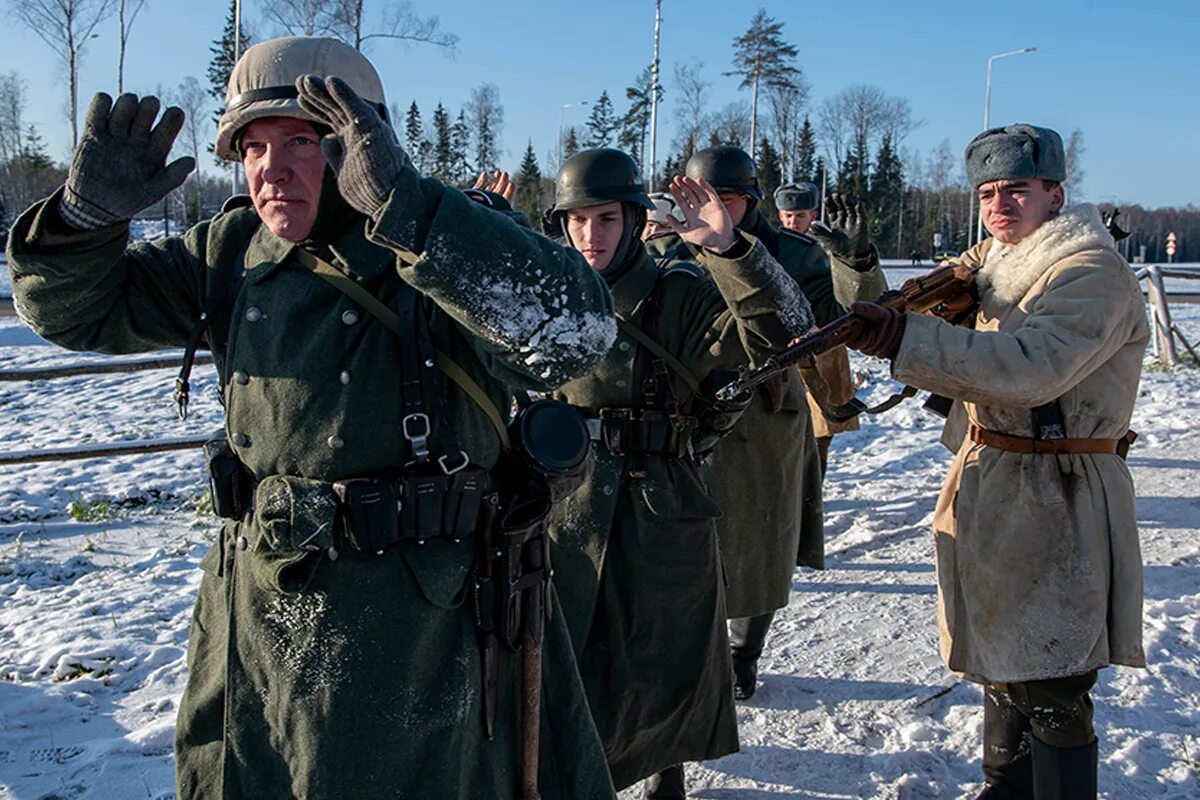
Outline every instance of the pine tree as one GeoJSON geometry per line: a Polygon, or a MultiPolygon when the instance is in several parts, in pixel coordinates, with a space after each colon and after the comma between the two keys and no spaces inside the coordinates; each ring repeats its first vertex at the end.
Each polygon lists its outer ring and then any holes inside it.
{"type": "Polygon", "coordinates": [[[440,101],[434,111],[432,121],[434,134],[432,176],[444,182],[449,182],[453,181],[454,156],[452,138],[452,128],[447,111],[440,101]]]}
{"type": "Polygon", "coordinates": [[[592,107],[591,113],[587,121],[588,137],[586,141],[586,146],[592,148],[609,146],[617,129],[617,122],[611,100],[605,90],[598,100],[592,107]]]}
{"type": "Polygon", "coordinates": [[[542,176],[532,144],[532,140],[529,140],[517,177],[514,196],[514,208],[526,214],[530,221],[536,225],[541,218],[542,213],[541,202],[541,190],[542,176]]]}
{"type": "Polygon", "coordinates": [[[405,116],[405,129],[406,147],[418,171],[424,173],[428,171],[428,165],[423,162],[424,150],[423,145],[425,140],[423,123],[421,117],[419,107],[414,99],[411,104],[405,116]]]}
{"type": "Polygon", "coordinates": [[[783,40],[781,34],[783,24],[768,16],[764,8],[759,8],[746,32],[734,40],[733,70],[724,74],[741,78],[740,88],[752,88],[751,124],[750,141],[754,142],[757,136],[757,117],[759,93],[762,85],[781,87],[799,87],[801,72],[789,62],[799,54],[797,48],[783,40]]]}
{"type": "Polygon", "coordinates": [[[454,182],[460,184],[470,182],[473,177],[474,169],[469,160],[470,148],[470,128],[467,123],[465,112],[460,111],[451,130],[451,136],[453,159],[452,173],[454,182]]]}
{"type": "Polygon", "coordinates": [[[674,177],[683,174],[685,163],[680,161],[677,156],[671,155],[666,158],[661,171],[658,176],[658,182],[656,186],[652,187],[655,191],[663,192],[668,191],[674,177]]]}
{"type": "Polygon", "coordinates": [[[867,206],[872,240],[881,252],[895,252],[896,257],[902,257],[903,253],[898,247],[897,239],[900,223],[899,217],[904,192],[902,163],[893,148],[890,135],[885,135],[878,150],[871,175],[867,206]]]}
{"type": "MultiPolygon", "coordinates": [[[[228,14],[221,37],[213,42],[210,51],[213,55],[206,73],[210,86],[209,91],[223,106],[229,81],[236,59],[235,49],[240,48],[239,52],[243,52],[252,44],[251,36],[243,25],[239,39],[237,35],[237,19],[236,12],[237,0],[231,0],[228,14]]],[[[215,115],[219,118],[222,109],[219,107],[215,115]]]]}
{"type": "Polygon", "coordinates": [[[792,175],[792,182],[815,182],[819,179],[816,170],[816,143],[814,131],[807,116],[806,116],[797,139],[792,175]]]}
{"type": "Polygon", "coordinates": [[[619,146],[633,157],[641,167],[646,157],[645,148],[650,118],[652,72],[647,66],[638,77],[634,85],[626,88],[626,97],[630,102],[630,107],[619,122],[620,130],[618,141],[619,146]]]}
{"type": "Polygon", "coordinates": [[[580,147],[577,132],[573,125],[566,130],[562,147],[562,157],[564,161],[580,151],[580,147]]]}
{"type": "Polygon", "coordinates": [[[764,197],[760,204],[760,210],[768,219],[773,218],[776,213],[773,197],[775,191],[782,183],[782,167],[779,155],[766,136],[762,136],[758,150],[757,168],[759,181],[764,197]]]}
{"type": "Polygon", "coordinates": [[[866,200],[868,189],[868,168],[869,154],[864,140],[857,138],[852,147],[848,150],[842,163],[839,167],[837,185],[838,191],[848,196],[853,200],[866,200]]]}

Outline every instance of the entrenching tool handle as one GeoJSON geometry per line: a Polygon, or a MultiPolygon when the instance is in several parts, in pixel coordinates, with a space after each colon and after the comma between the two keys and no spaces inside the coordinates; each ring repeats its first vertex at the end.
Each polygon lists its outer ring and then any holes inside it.
{"type": "Polygon", "coordinates": [[[523,639],[521,660],[522,674],[521,723],[521,800],[540,800],[538,785],[539,756],[542,659],[542,647],[527,626],[523,639]]]}

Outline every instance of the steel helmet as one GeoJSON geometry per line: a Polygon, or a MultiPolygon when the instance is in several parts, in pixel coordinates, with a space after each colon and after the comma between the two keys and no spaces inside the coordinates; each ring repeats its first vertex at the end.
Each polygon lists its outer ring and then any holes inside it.
{"type": "Polygon", "coordinates": [[[282,116],[318,123],[323,122],[302,109],[297,99],[296,80],[303,75],[336,76],[342,79],[367,102],[375,106],[384,120],[388,119],[385,96],[379,75],[369,61],[358,51],[346,43],[332,38],[295,36],[272,39],[255,45],[246,50],[234,67],[227,88],[225,108],[219,120],[215,151],[218,157],[227,160],[239,160],[234,148],[235,137],[246,125],[260,118],[282,116]]]}
{"type": "Polygon", "coordinates": [[[697,151],[688,161],[685,168],[686,176],[695,179],[703,179],[713,186],[718,192],[736,192],[748,195],[759,201],[763,200],[763,194],[757,178],[756,164],[747,152],[736,146],[718,146],[697,151]]]}
{"type": "Polygon", "coordinates": [[[564,164],[557,177],[554,213],[576,208],[583,208],[613,202],[626,202],[636,204],[652,211],[655,206],[646,193],[640,171],[632,158],[623,151],[612,148],[596,148],[582,151],[570,157],[564,164]]]}

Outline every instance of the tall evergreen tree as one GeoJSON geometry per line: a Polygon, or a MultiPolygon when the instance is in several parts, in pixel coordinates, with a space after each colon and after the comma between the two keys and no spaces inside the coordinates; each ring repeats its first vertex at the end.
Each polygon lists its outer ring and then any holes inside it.
{"type": "Polygon", "coordinates": [[[452,126],[447,112],[442,103],[438,102],[432,118],[433,130],[433,152],[432,175],[444,182],[453,182],[454,156],[452,138],[452,126]]]}
{"type": "MultiPolygon", "coordinates": [[[[646,156],[645,149],[650,119],[652,83],[651,69],[647,66],[637,78],[635,84],[626,88],[626,97],[630,102],[629,108],[619,121],[620,133],[618,140],[619,146],[631,155],[640,166],[644,163],[646,156]]],[[[659,93],[661,99],[662,94],[661,87],[659,93]]]]}
{"type": "Polygon", "coordinates": [[[814,130],[807,116],[806,116],[797,139],[791,179],[795,182],[817,182],[818,177],[815,173],[817,148],[814,130]]]}
{"type": "Polygon", "coordinates": [[[530,138],[522,161],[516,182],[513,203],[515,209],[526,214],[532,224],[537,225],[542,216],[541,199],[541,192],[542,176],[530,138]]]}
{"type": "Polygon", "coordinates": [[[580,146],[576,127],[572,126],[567,129],[564,138],[562,148],[562,157],[564,161],[580,151],[580,146]]]}
{"type": "Polygon", "coordinates": [[[872,240],[881,253],[893,252],[896,257],[903,257],[902,243],[898,243],[898,235],[900,228],[900,215],[904,194],[903,168],[899,155],[895,152],[890,135],[884,135],[875,159],[871,175],[867,205],[872,240]]]}
{"type": "Polygon", "coordinates": [[[453,160],[453,182],[461,184],[468,182],[473,178],[474,169],[470,162],[470,151],[471,131],[466,119],[465,111],[460,111],[452,128],[451,133],[453,160]]]}
{"type": "Polygon", "coordinates": [[[868,175],[869,163],[869,155],[865,140],[857,137],[854,144],[847,152],[838,170],[838,191],[849,196],[852,200],[866,200],[869,187],[868,175]]]}
{"type": "Polygon", "coordinates": [[[407,150],[417,169],[423,173],[427,171],[427,166],[421,162],[422,154],[422,144],[425,138],[424,133],[424,127],[417,103],[414,99],[405,115],[405,141],[407,150]]]}
{"type": "Polygon", "coordinates": [[[590,148],[610,146],[619,125],[610,99],[606,91],[603,91],[599,99],[593,106],[587,122],[588,137],[585,145],[590,148]]]}
{"type": "Polygon", "coordinates": [[[776,213],[773,196],[775,191],[782,183],[783,178],[781,160],[779,155],[766,136],[763,136],[760,141],[758,152],[757,165],[758,177],[764,196],[760,204],[760,210],[769,219],[773,218],[776,213]]]}
{"type": "Polygon", "coordinates": [[[784,41],[781,35],[783,24],[768,16],[764,8],[759,8],[746,32],[734,39],[733,69],[725,75],[741,77],[740,88],[752,88],[752,96],[750,142],[755,142],[757,135],[758,100],[761,86],[799,87],[801,72],[789,62],[799,54],[796,47],[784,41]]]}
{"type": "Polygon", "coordinates": [[[252,44],[252,37],[243,24],[239,38],[237,34],[237,18],[236,14],[237,0],[230,0],[229,10],[221,37],[213,41],[210,51],[213,55],[206,73],[210,86],[209,91],[219,104],[214,118],[219,118],[225,100],[227,87],[238,53],[243,52],[252,44]]]}
{"type": "Polygon", "coordinates": [[[502,133],[504,121],[504,111],[499,98],[499,89],[493,84],[484,84],[473,90],[467,109],[471,130],[475,143],[474,154],[476,170],[496,170],[500,157],[499,139],[502,133]]]}

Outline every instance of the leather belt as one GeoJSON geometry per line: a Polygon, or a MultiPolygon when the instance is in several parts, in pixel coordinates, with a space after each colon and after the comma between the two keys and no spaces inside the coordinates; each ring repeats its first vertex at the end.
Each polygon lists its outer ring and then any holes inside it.
{"type": "Polygon", "coordinates": [[[1037,439],[1015,436],[988,430],[973,423],[968,426],[968,437],[972,442],[1004,451],[1025,454],[1065,455],[1070,454],[1114,454],[1124,459],[1137,436],[1136,432],[1128,431],[1123,437],[1116,439],[1103,439],[1097,438],[1075,439],[1068,438],[1054,439],[1037,439]]]}
{"type": "Polygon", "coordinates": [[[600,409],[598,417],[585,420],[592,440],[601,442],[615,455],[640,454],[655,454],[670,458],[683,458],[690,452],[691,434],[698,424],[698,419],[690,416],[676,415],[653,409],[609,407],[600,409]]]}

